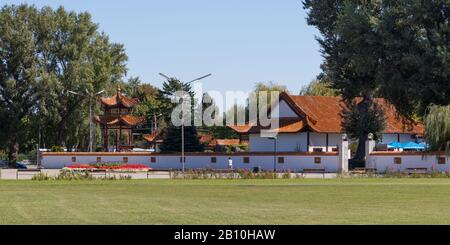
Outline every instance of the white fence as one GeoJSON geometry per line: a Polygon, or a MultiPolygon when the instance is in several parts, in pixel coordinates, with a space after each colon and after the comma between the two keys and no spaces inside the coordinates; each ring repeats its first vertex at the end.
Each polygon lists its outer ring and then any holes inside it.
{"type": "Polygon", "coordinates": [[[376,169],[377,172],[396,171],[404,171],[416,169],[422,169],[428,172],[438,171],[443,172],[450,171],[450,155],[443,152],[412,152],[404,151],[400,152],[392,151],[374,151],[375,142],[369,139],[366,143],[366,168],[376,169]]]}
{"type": "Polygon", "coordinates": [[[394,171],[406,171],[410,169],[423,169],[429,172],[437,171],[442,172],[450,171],[450,155],[446,155],[442,153],[433,153],[411,152],[372,152],[367,159],[366,168],[373,168],[377,170],[377,172],[394,171]]]}
{"type": "MultiPolygon", "coordinates": [[[[217,153],[185,153],[185,169],[192,169],[206,168],[215,169],[228,169],[228,159],[231,158],[234,169],[252,169],[255,167],[260,167],[265,170],[273,170],[274,168],[278,171],[290,170],[293,171],[300,171],[306,169],[321,169],[327,172],[338,172],[342,163],[340,154],[336,152],[328,153],[277,153],[275,157],[273,153],[266,153],[259,152],[255,153],[235,153],[231,154],[217,153]]],[[[134,164],[145,164],[156,170],[173,169],[182,169],[182,164],[180,154],[172,154],[125,152],[108,153],[104,152],[94,153],[75,152],[57,153],[43,152],[41,158],[41,164],[44,168],[51,169],[56,169],[75,164],[89,164],[99,162],[120,162],[134,164]]]]}

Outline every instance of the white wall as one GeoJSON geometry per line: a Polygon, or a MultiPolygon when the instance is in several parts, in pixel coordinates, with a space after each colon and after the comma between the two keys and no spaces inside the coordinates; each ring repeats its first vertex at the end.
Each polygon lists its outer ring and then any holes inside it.
{"type": "MultiPolygon", "coordinates": [[[[313,151],[313,148],[322,148],[324,152],[327,151],[326,144],[326,133],[310,133],[310,146],[308,151],[307,146],[307,132],[301,132],[299,133],[292,133],[288,134],[284,133],[277,136],[277,152],[302,152],[313,151]]],[[[274,152],[274,141],[271,139],[262,137],[258,134],[249,134],[249,148],[251,152],[274,152]]],[[[331,152],[333,148],[337,148],[342,138],[341,134],[328,134],[328,152],[331,152]]]]}
{"type": "MultiPolygon", "coordinates": [[[[273,170],[274,156],[270,154],[236,154],[230,155],[218,154],[186,155],[186,159],[185,168],[190,169],[201,168],[224,169],[228,169],[228,158],[231,157],[233,161],[233,167],[236,169],[251,169],[254,167],[261,167],[266,170],[273,170]],[[211,163],[211,157],[216,157],[217,163],[211,163]],[[244,163],[244,157],[250,157],[249,163],[244,163]]],[[[299,171],[305,168],[318,169],[324,169],[328,172],[337,172],[339,167],[339,158],[338,154],[287,154],[285,155],[279,155],[276,157],[284,157],[284,163],[278,163],[278,158],[276,165],[277,170],[286,170],[299,171]],[[315,164],[315,157],[321,157],[321,164],[315,164]]],[[[176,155],[150,154],[141,154],[136,156],[128,155],[129,163],[145,164],[154,169],[181,169],[182,165],[180,161],[180,156],[176,155]],[[152,156],[157,158],[155,163],[149,162],[152,156]]],[[[41,162],[43,167],[48,168],[61,168],[72,164],[72,156],[76,156],[76,163],[92,163],[96,162],[96,153],[79,155],[74,154],[49,155],[43,154],[41,162]]],[[[102,155],[102,161],[111,161],[118,162],[122,161],[124,155],[114,154],[107,156],[102,155]]]]}
{"type": "MultiPolygon", "coordinates": [[[[284,100],[280,100],[274,107],[275,108],[271,111],[276,111],[277,107],[279,112],[278,118],[286,117],[298,117],[298,116],[290,107],[284,100]]],[[[277,118],[277,116],[272,114],[274,118],[277,118]]]]}
{"type": "Polygon", "coordinates": [[[404,171],[408,168],[427,168],[429,172],[433,170],[438,171],[450,171],[450,155],[441,155],[446,158],[446,164],[438,164],[437,155],[405,152],[388,153],[382,152],[372,152],[367,159],[366,168],[376,168],[378,172],[385,172],[386,170],[395,171],[404,171]],[[394,157],[401,157],[401,164],[394,164],[394,157]]]}
{"type": "MultiPolygon", "coordinates": [[[[307,136],[305,132],[300,133],[282,134],[277,134],[277,152],[307,152],[307,136]]],[[[264,137],[260,137],[260,134],[249,134],[249,152],[274,152],[274,140],[264,137]]]]}

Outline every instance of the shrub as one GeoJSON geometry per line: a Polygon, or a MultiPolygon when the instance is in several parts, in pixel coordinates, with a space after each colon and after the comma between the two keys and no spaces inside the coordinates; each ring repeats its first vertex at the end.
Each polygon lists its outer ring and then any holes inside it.
{"type": "Polygon", "coordinates": [[[55,145],[51,147],[51,152],[63,152],[63,148],[60,146],[55,145]]]}
{"type": "Polygon", "coordinates": [[[53,179],[52,178],[48,176],[49,175],[43,173],[39,173],[39,174],[34,175],[31,180],[44,181],[49,180],[53,179]]]}

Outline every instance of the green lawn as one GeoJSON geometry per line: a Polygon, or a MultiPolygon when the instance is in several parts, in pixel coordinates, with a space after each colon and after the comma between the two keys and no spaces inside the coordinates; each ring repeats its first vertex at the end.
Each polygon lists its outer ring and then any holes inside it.
{"type": "Polygon", "coordinates": [[[0,224],[450,224],[450,179],[294,179],[292,180],[135,180],[99,181],[0,181],[0,224]]]}

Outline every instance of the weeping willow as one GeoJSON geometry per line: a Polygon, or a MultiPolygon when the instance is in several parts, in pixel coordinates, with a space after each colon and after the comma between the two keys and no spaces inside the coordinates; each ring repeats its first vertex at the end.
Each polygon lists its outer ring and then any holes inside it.
{"type": "Polygon", "coordinates": [[[430,150],[435,151],[445,151],[450,154],[450,106],[438,106],[434,105],[429,107],[428,112],[426,116],[424,121],[425,129],[425,138],[429,146],[430,150]]]}

